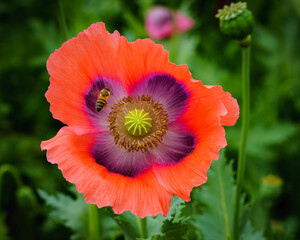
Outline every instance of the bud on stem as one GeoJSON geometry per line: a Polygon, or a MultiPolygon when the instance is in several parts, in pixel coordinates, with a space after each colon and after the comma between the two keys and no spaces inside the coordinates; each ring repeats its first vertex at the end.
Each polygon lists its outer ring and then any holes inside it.
{"type": "Polygon", "coordinates": [[[220,21],[220,29],[222,33],[234,39],[239,40],[241,46],[244,47],[249,46],[251,42],[251,38],[250,35],[253,30],[254,24],[254,18],[252,14],[246,7],[247,7],[245,2],[239,2],[237,3],[231,3],[230,6],[225,5],[223,9],[219,9],[216,16],[220,21]]]}

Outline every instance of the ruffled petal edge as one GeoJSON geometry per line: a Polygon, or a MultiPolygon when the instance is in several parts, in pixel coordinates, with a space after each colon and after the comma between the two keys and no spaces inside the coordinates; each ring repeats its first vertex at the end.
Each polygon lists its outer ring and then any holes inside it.
{"type": "Polygon", "coordinates": [[[83,193],[87,203],[95,204],[100,208],[106,206],[112,206],[115,213],[119,214],[127,210],[142,218],[148,216],[154,216],[160,213],[166,216],[169,210],[172,194],[168,193],[160,184],[151,168],[145,172],[133,178],[123,176],[119,174],[109,173],[106,168],[96,163],[91,154],[90,147],[94,140],[94,134],[90,134],[78,136],[67,127],[63,127],[54,138],[47,141],[42,141],[41,146],[42,150],[47,150],[47,157],[48,161],[54,164],[58,164],[58,167],[62,172],[65,179],[75,184],[78,192],[83,193]]]}
{"type": "Polygon", "coordinates": [[[157,164],[153,166],[154,171],[158,178],[160,183],[171,193],[180,197],[186,201],[190,201],[190,193],[192,188],[200,185],[206,182],[207,176],[207,171],[211,165],[211,161],[219,159],[219,150],[227,145],[225,137],[225,131],[222,125],[222,119],[228,115],[227,102],[222,100],[230,95],[217,94],[216,95],[215,88],[213,92],[201,84],[196,84],[196,88],[192,94],[194,96],[189,103],[186,111],[178,121],[185,125],[188,130],[196,136],[196,144],[194,152],[189,155],[180,162],[172,165],[165,166],[157,164]]]}

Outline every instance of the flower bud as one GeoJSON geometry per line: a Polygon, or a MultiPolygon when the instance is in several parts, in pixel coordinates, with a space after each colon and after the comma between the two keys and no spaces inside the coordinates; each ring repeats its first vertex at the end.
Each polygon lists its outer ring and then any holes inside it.
{"type": "Polygon", "coordinates": [[[230,6],[225,5],[223,9],[219,9],[217,14],[216,17],[219,18],[220,22],[220,29],[222,33],[234,39],[242,40],[248,36],[252,31],[254,26],[254,18],[252,14],[249,10],[247,10],[245,2],[239,2],[237,3],[233,3],[232,2],[230,6]]]}
{"type": "Polygon", "coordinates": [[[22,184],[19,174],[18,170],[14,167],[8,164],[3,164],[0,168],[0,208],[6,208],[14,204],[14,199],[15,193],[18,187],[20,187],[22,184]]]}
{"type": "Polygon", "coordinates": [[[31,188],[27,186],[23,186],[19,188],[16,193],[17,201],[18,206],[22,209],[26,211],[26,210],[30,211],[34,209],[37,205],[37,200],[35,195],[31,188]]]}
{"type": "Polygon", "coordinates": [[[273,175],[268,175],[262,178],[261,192],[262,196],[269,198],[276,198],[279,194],[280,193],[283,182],[281,178],[277,176],[273,175]]]}
{"type": "Polygon", "coordinates": [[[149,10],[146,17],[146,29],[150,37],[157,40],[161,40],[165,38],[171,37],[174,33],[183,33],[191,29],[194,25],[194,21],[189,17],[179,11],[173,11],[170,9],[165,7],[161,7],[157,6],[159,7],[154,7],[149,10]]]}

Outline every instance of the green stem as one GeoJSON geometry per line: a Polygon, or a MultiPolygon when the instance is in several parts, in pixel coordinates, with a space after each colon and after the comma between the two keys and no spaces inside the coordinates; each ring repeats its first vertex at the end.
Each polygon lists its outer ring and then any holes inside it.
{"type": "Polygon", "coordinates": [[[7,173],[7,177],[8,177],[10,173],[10,177],[15,181],[16,187],[17,188],[19,188],[23,186],[22,181],[20,177],[19,173],[16,168],[8,164],[3,164],[0,168],[0,209],[1,211],[2,203],[2,197],[5,193],[4,194],[5,189],[1,189],[3,188],[4,178],[7,173]]]}
{"type": "Polygon", "coordinates": [[[90,204],[89,205],[89,240],[98,240],[100,239],[99,228],[98,211],[98,207],[96,205],[90,204]]]}
{"type": "Polygon", "coordinates": [[[153,237],[152,236],[152,240],[156,240],[158,237],[158,235],[157,235],[153,237]]]}
{"type": "Polygon", "coordinates": [[[238,240],[239,236],[239,231],[240,209],[241,195],[241,191],[243,184],[244,175],[246,163],[246,148],[248,132],[249,127],[250,111],[250,46],[242,48],[242,107],[242,122],[241,137],[239,150],[238,161],[238,165],[236,187],[235,204],[234,221],[234,225],[235,239],[238,240]]]}
{"type": "Polygon", "coordinates": [[[142,239],[143,238],[148,238],[148,231],[147,218],[145,217],[146,218],[141,219],[143,218],[138,218],[139,225],[140,229],[142,239]]]}
{"type": "Polygon", "coordinates": [[[169,43],[170,45],[169,50],[169,57],[170,61],[176,64],[177,63],[177,59],[179,44],[179,33],[177,24],[176,19],[176,13],[174,12],[172,12],[172,34],[169,43]]]}
{"type": "Polygon", "coordinates": [[[169,57],[170,61],[176,64],[177,62],[178,49],[179,41],[179,34],[177,32],[173,32],[175,33],[172,33],[170,40],[170,45],[169,49],[170,49],[169,53],[169,57]]]}
{"type": "Polygon", "coordinates": [[[56,14],[58,14],[59,30],[60,28],[61,41],[64,42],[68,39],[69,39],[69,36],[67,28],[65,15],[64,12],[63,4],[62,1],[64,0],[58,0],[58,6],[59,12],[56,14]]]}

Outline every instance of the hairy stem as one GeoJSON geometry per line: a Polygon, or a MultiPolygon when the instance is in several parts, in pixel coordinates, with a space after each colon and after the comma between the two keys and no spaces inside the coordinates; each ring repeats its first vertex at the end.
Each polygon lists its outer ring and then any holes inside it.
{"type": "Polygon", "coordinates": [[[96,205],[90,204],[89,205],[89,230],[89,240],[100,240],[99,227],[98,211],[98,207],[96,205]]]}
{"type": "Polygon", "coordinates": [[[172,30],[171,37],[169,43],[170,44],[169,51],[169,57],[170,61],[176,64],[177,62],[177,58],[179,45],[180,39],[177,22],[176,21],[176,16],[174,11],[172,14],[172,30]]]}
{"type": "Polygon", "coordinates": [[[238,163],[237,176],[236,187],[234,219],[234,225],[235,239],[237,240],[239,237],[239,227],[240,213],[241,191],[243,183],[245,169],[246,163],[246,148],[248,132],[249,127],[250,111],[250,46],[242,47],[242,117],[242,124],[240,144],[239,150],[238,163]]]}
{"type": "Polygon", "coordinates": [[[147,218],[145,217],[146,218],[141,219],[143,218],[138,218],[139,220],[138,219],[141,235],[142,238],[148,238],[148,231],[147,218]]]}
{"type": "Polygon", "coordinates": [[[68,31],[66,23],[66,20],[64,12],[63,4],[62,0],[58,0],[58,8],[59,10],[57,14],[58,14],[58,20],[60,33],[61,37],[61,41],[64,42],[69,38],[68,31]]]}

